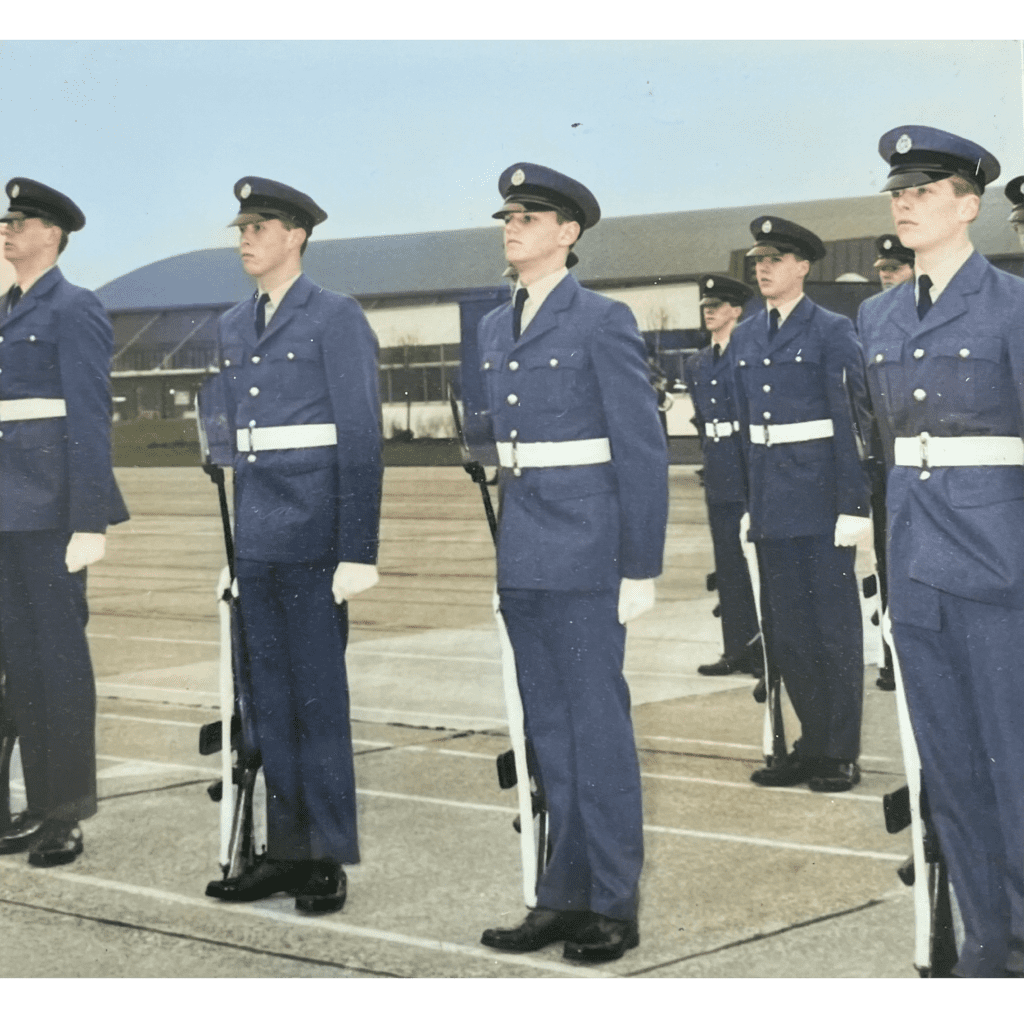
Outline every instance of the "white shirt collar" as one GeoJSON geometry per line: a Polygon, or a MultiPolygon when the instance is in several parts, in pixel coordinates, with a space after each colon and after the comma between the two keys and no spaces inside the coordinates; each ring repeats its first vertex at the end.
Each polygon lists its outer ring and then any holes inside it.
{"type": "Polygon", "coordinates": [[[265,324],[268,324],[273,315],[288,291],[301,275],[301,270],[300,273],[267,293],[269,297],[265,312],[265,324]]]}
{"type": "Polygon", "coordinates": [[[518,281],[513,295],[513,301],[515,297],[515,291],[525,287],[528,293],[528,297],[523,307],[521,327],[524,332],[544,301],[559,283],[567,276],[568,270],[564,266],[558,270],[526,286],[518,281]]]}
{"type": "Polygon", "coordinates": [[[779,326],[780,328],[804,296],[802,291],[797,297],[777,307],[772,307],[770,304],[766,304],[769,311],[773,308],[777,308],[779,312],[779,326]]]}
{"type": "Polygon", "coordinates": [[[930,292],[933,305],[956,274],[968,260],[974,252],[973,245],[968,238],[966,247],[958,249],[950,253],[933,265],[929,271],[923,271],[919,266],[915,266],[915,297],[919,299],[919,287],[918,282],[921,275],[926,272],[932,281],[930,292]]]}

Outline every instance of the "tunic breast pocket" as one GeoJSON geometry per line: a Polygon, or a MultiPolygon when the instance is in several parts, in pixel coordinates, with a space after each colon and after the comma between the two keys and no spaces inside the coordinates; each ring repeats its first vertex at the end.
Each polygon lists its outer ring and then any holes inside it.
{"type": "Polygon", "coordinates": [[[586,355],[582,350],[550,350],[525,353],[518,358],[522,368],[520,372],[525,372],[522,389],[529,397],[530,404],[540,411],[557,413],[573,407],[581,402],[589,390],[589,376],[586,355]]]}
{"type": "Polygon", "coordinates": [[[30,335],[26,337],[11,339],[6,355],[5,368],[22,380],[30,380],[46,376],[57,370],[58,365],[57,344],[40,337],[30,335]]]}
{"type": "Polygon", "coordinates": [[[1011,376],[1008,361],[1004,361],[1002,340],[995,336],[977,336],[970,338],[943,338],[930,342],[924,341],[925,359],[931,359],[935,369],[935,379],[928,391],[942,395],[954,409],[961,407],[975,415],[989,412],[1005,407],[1007,402],[1012,409],[1016,403],[1010,386],[1011,376]]]}

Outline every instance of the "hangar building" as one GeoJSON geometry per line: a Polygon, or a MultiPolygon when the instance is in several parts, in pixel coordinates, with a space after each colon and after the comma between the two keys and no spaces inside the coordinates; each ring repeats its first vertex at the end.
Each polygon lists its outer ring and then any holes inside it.
{"type": "MultiPolygon", "coordinates": [[[[576,248],[581,261],[574,272],[586,286],[628,303],[636,316],[651,355],[670,379],[681,375],[682,358],[706,342],[700,327],[697,280],[702,273],[726,273],[753,281],[744,254],[752,244],[748,223],[764,213],[796,221],[816,232],[827,244],[828,256],[812,266],[806,292],[820,304],[852,316],[862,299],[878,291],[873,238],[892,229],[887,195],[606,218],[583,236],[576,248]]],[[[381,388],[386,436],[450,436],[452,427],[446,401],[449,380],[458,388],[459,345],[463,338],[472,338],[481,317],[508,297],[499,224],[482,228],[348,239],[310,240],[303,268],[318,284],[358,299],[380,341],[381,388]]],[[[113,383],[117,419],[195,417],[195,394],[213,364],[217,317],[254,290],[232,247],[176,255],[131,272],[97,289],[115,327],[113,383]]],[[[999,188],[986,193],[972,237],[977,248],[1003,269],[1024,275],[1024,255],[1007,220],[1009,208],[999,188]]]]}

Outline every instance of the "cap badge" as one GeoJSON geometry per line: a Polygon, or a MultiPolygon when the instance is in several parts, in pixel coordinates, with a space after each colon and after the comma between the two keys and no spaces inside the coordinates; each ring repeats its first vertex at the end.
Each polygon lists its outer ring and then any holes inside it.
{"type": "Polygon", "coordinates": [[[525,172],[520,168],[513,172],[510,180],[512,185],[517,187],[521,185],[525,182],[526,178],[525,172]]]}
{"type": "Polygon", "coordinates": [[[761,233],[766,234],[770,233],[772,230],[772,224],[770,220],[767,219],[762,222],[761,229],[761,233]]]}
{"type": "Polygon", "coordinates": [[[20,186],[16,183],[11,186],[10,193],[10,198],[17,198],[20,193],[20,186]]]}
{"type": "Polygon", "coordinates": [[[252,192],[252,188],[250,183],[246,182],[240,189],[239,194],[241,199],[246,199],[250,196],[252,192]]]}
{"type": "Polygon", "coordinates": [[[891,239],[885,239],[883,242],[883,248],[887,250],[892,248],[892,244],[893,244],[891,239]]]}
{"type": "Polygon", "coordinates": [[[712,290],[714,287],[714,280],[710,278],[705,281],[705,288],[708,290],[712,290]]]}
{"type": "Polygon", "coordinates": [[[902,134],[895,144],[895,151],[901,155],[907,153],[911,149],[913,144],[911,138],[906,134],[902,134]]]}

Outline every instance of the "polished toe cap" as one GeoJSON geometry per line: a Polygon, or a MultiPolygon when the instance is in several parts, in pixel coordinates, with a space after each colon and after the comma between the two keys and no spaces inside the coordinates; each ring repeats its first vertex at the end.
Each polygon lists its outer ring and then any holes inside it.
{"type": "Polygon", "coordinates": [[[637,923],[631,920],[618,920],[594,914],[591,921],[573,940],[566,941],[563,954],[566,959],[582,962],[606,962],[620,958],[628,950],[636,947],[639,943],[639,935],[637,923]]]}
{"type": "Polygon", "coordinates": [[[586,911],[570,911],[536,908],[530,912],[519,926],[509,929],[486,929],[481,938],[481,942],[488,947],[508,952],[533,952],[557,941],[574,938],[589,922],[591,915],[586,911]]]}

